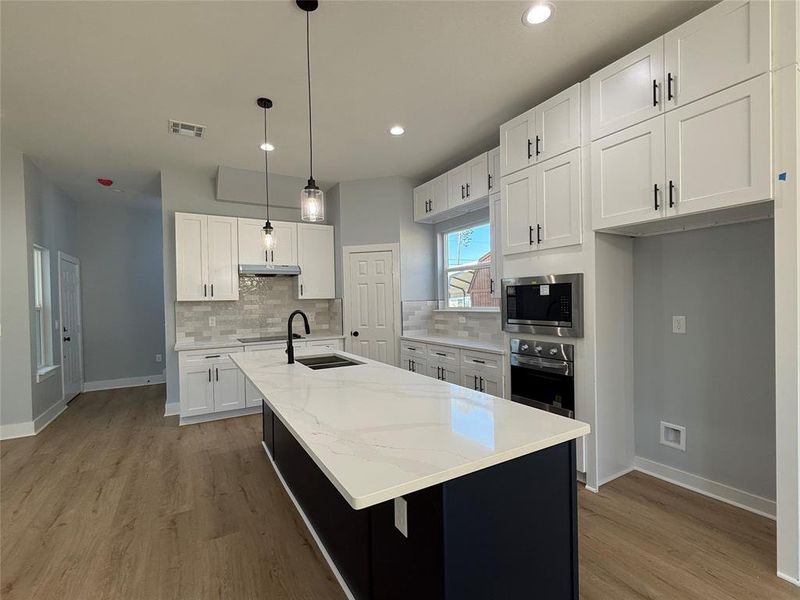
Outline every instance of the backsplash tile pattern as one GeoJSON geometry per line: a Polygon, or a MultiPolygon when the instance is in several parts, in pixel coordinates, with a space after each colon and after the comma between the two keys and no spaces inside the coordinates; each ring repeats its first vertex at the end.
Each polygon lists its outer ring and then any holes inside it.
{"type": "MultiPolygon", "coordinates": [[[[286,320],[294,309],[302,309],[308,317],[312,334],[342,335],[342,305],[340,299],[326,300],[296,300],[294,291],[295,279],[290,277],[240,277],[240,295],[238,301],[204,302],[175,302],[176,342],[206,342],[256,336],[286,335],[286,320]],[[214,325],[208,324],[211,317],[216,321],[214,325]]],[[[294,332],[303,333],[302,319],[294,319],[294,332]]]]}
{"type": "Polygon", "coordinates": [[[474,312],[439,310],[439,301],[408,301],[402,303],[403,335],[421,334],[469,339],[500,345],[505,345],[505,339],[501,327],[501,317],[499,312],[474,312]]]}

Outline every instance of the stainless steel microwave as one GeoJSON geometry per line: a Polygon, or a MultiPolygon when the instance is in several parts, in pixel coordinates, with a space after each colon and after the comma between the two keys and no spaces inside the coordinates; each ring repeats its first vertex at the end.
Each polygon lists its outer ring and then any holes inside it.
{"type": "Polygon", "coordinates": [[[502,279],[502,326],[505,331],[516,333],[520,332],[569,337],[583,337],[583,273],[555,275],[507,279],[502,279]]]}

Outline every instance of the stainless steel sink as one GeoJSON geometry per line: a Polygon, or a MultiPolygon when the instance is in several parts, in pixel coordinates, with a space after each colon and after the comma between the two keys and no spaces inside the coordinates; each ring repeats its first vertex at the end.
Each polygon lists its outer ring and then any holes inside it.
{"type": "Polygon", "coordinates": [[[306,366],[313,370],[327,369],[358,365],[363,364],[351,360],[347,358],[335,355],[320,355],[316,356],[297,358],[295,361],[306,366]]]}

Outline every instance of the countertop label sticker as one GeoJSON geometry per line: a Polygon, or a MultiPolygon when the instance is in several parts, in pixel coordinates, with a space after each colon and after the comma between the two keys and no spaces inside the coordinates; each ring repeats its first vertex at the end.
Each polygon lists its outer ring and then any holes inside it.
{"type": "Polygon", "coordinates": [[[549,284],[542,284],[544,285],[540,285],[540,296],[549,296],[550,293],[549,284]]]}

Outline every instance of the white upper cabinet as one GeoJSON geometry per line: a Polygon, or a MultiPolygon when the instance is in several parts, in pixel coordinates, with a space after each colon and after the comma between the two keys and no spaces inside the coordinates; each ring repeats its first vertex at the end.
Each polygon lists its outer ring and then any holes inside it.
{"type": "Polygon", "coordinates": [[[590,76],[591,139],[594,140],[656,116],[662,112],[665,97],[663,88],[664,68],[664,45],[663,38],[659,38],[590,76]]]}
{"type": "Polygon", "coordinates": [[[601,229],[649,221],[660,218],[664,213],[663,193],[665,178],[665,148],[664,117],[660,116],[591,142],[591,172],[593,229],[601,229]]]}
{"type": "Polygon", "coordinates": [[[448,190],[448,200],[447,204],[448,208],[456,207],[466,201],[468,174],[467,164],[463,164],[447,172],[448,190]]]}
{"type": "Polygon", "coordinates": [[[769,35],[770,3],[765,1],[726,0],[718,4],[668,33],[664,37],[666,84],[666,103],[668,108],[683,105],[766,72],[770,66],[770,40],[769,35]]]}
{"type": "Polygon", "coordinates": [[[666,158],[667,204],[670,214],[688,214],[766,200],[772,197],[770,160],[771,137],[770,75],[765,73],[761,76],[674,110],[666,114],[666,158]]]}
{"type": "Polygon", "coordinates": [[[210,300],[237,300],[239,296],[238,255],[238,227],[237,218],[213,216],[208,216],[208,277],[210,300]]]}
{"type": "Polygon", "coordinates": [[[533,143],[535,136],[535,129],[534,108],[500,126],[501,168],[501,176],[509,175],[527,167],[533,163],[533,143]]]}
{"type": "Polygon", "coordinates": [[[501,180],[501,240],[502,254],[507,255],[528,252],[534,249],[536,220],[535,191],[535,177],[534,166],[505,177],[501,180]]]}
{"type": "Polygon", "coordinates": [[[471,201],[486,197],[489,193],[488,186],[488,153],[482,153],[477,157],[466,163],[466,201],[471,201]]]}
{"type": "Polygon", "coordinates": [[[298,278],[298,298],[303,299],[329,299],[335,297],[334,240],[333,226],[303,223],[299,223],[297,227],[297,257],[301,272],[298,278]]]}
{"type": "Polygon", "coordinates": [[[534,159],[538,162],[544,161],[576,148],[580,147],[580,109],[581,95],[580,82],[553,97],[536,107],[534,111],[535,133],[533,148],[534,159]]]}
{"type": "Polygon", "coordinates": [[[416,187],[413,191],[414,213],[414,221],[423,221],[431,211],[431,205],[432,201],[431,194],[432,182],[428,182],[416,187]]]}
{"type": "Polygon", "coordinates": [[[238,245],[239,263],[247,265],[265,265],[268,261],[268,257],[263,240],[263,229],[265,222],[259,219],[238,218],[238,245]]]}
{"type": "Polygon", "coordinates": [[[200,301],[208,299],[208,284],[207,280],[208,268],[208,221],[205,215],[182,213],[175,213],[176,261],[176,300],[181,301],[200,301]]]}
{"type": "Polygon", "coordinates": [[[581,190],[580,149],[576,149],[536,166],[536,194],[537,234],[538,250],[578,244],[582,242],[581,219],[581,190]]]}
{"type": "Polygon", "coordinates": [[[297,233],[298,223],[275,221],[272,224],[274,229],[275,247],[269,254],[269,260],[272,264],[281,265],[298,265],[297,252],[297,233]]]}
{"type": "Polygon", "coordinates": [[[501,168],[500,163],[500,146],[490,151],[487,158],[488,168],[488,178],[487,185],[489,194],[499,193],[500,189],[501,168]]]}
{"type": "Polygon", "coordinates": [[[490,290],[492,298],[499,298],[502,296],[500,282],[502,278],[502,260],[503,254],[500,241],[502,229],[502,213],[501,192],[490,195],[489,201],[492,261],[490,273],[490,290]]]}
{"type": "Polygon", "coordinates": [[[448,210],[448,174],[442,174],[434,179],[419,186],[414,189],[414,219],[417,222],[430,223],[437,221],[436,216],[444,211],[448,210]]]}
{"type": "Polygon", "coordinates": [[[439,176],[430,182],[430,193],[431,209],[430,213],[435,215],[447,209],[448,205],[448,177],[446,173],[439,176]]]}

